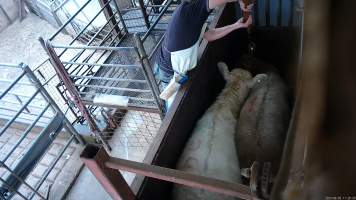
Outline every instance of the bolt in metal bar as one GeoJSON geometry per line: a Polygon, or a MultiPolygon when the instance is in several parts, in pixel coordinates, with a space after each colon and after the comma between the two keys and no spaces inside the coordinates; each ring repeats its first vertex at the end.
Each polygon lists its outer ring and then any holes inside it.
{"type": "Polygon", "coordinates": [[[25,72],[22,72],[14,81],[10,86],[9,85],[7,89],[5,89],[5,91],[0,95],[0,99],[1,99],[12,89],[15,84],[16,86],[16,84],[25,74],[25,72]]]}
{"type": "MultiPolygon", "coordinates": [[[[34,188],[37,190],[41,187],[44,182],[52,170],[58,162],[61,157],[62,157],[64,153],[67,149],[74,139],[75,138],[74,135],[72,135],[67,142],[55,159],[51,164],[44,174],[41,178],[39,182],[38,182],[36,187],[34,188]]],[[[30,200],[34,197],[35,193],[32,193],[30,196],[29,200],[30,200]]]]}
{"type": "Polygon", "coordinates": [[[41,112],[38,116],[33,122],[25,131],[26,132],[23,132],[20,138],[13,147],[10,151],[11,152],[8,152],[4,159],[1,161],[5,162],[11,155],[20,144],[26,137],[29,134],[32,129],[42,116],[47,110],[50,106],[50,104],[47,104],[47,105],[41,112]]]}
{"type": "Polygon", "coordinates": [[[0,134],[0,136],[5,132],[16,119],[22,112],[31,102],[33,99],[40,91],[38,88],[35,93],[32,96],[20,109],[14,116],[12,119],[7,122],[5,126],[1,129],[0,134]]]}
{"type": "Polygon", "coordinates": [[[143,70],[145,77],[149,84],[148,84],[151,90],[156,102],[156,104],[160,112],[160,115],[162,119],[164,114],[164,109],[162,100],[159,98],[159,94],[160,94],[159,88],[153,73],[148,59],[144,48],[140,38],[138,35],[139,34],[134,34],[134,37],[137,48],[137,53],[140,58],[141,63],[143,68],[143,70]]]}

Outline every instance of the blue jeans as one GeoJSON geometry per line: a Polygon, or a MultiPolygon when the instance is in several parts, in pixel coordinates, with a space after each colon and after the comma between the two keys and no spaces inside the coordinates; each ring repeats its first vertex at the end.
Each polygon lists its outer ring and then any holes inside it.
{"type": "Polygon", "coordinates": [[[159,64],[155,63],[154,66],[154,76],[155,74],[158,78],[159,79],[163,82],[167,84],[168,84],[173,77],[173,74],[170,74],[160,69],[160,68],[159,64]]]}

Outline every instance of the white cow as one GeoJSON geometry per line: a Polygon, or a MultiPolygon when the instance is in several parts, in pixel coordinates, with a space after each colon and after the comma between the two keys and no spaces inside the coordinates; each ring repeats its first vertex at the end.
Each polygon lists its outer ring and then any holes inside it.
{"type": "MultiPolygon", "coordinates": [[[[198,122],[190,138],[185,147],[177,165],[177,169],[188,172],[204,176],[232,182],[241,183],[239,163],[234,140],[236,121],[239,111],[249,92],[250,88],[265,75],[258,75],[252,79],[251,73],[242,69],[235,69],[229,72],[225,63],[219,62],[218,66],[226,82],[226,86],[212,106],[209,108],[198,122]]],[[[173,199],[178,200],[193,200],[202,199],[206,200],[217,199],[222,200],[235,198],[218,194],[199,189],[179,185],[175,185],[173,191],[173,199]]]]}

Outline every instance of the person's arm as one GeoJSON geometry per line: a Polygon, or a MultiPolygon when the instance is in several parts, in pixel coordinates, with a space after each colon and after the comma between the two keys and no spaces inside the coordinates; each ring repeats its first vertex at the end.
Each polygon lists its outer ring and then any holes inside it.
{"type": "Polygon", "coordinates": [[[236,23],[229,25],[223,27],[210,29],[206,32],[204,34],[204,39],[205,39],[210,42],[221,38],[225,36],[231,32],[237,29],[242,28],[246,28],[250,25],[252,24],[252,17],[250,16],[248,20],[244,23],[241,21],[243,20],[242,18],[237,21],[236,23]]]}

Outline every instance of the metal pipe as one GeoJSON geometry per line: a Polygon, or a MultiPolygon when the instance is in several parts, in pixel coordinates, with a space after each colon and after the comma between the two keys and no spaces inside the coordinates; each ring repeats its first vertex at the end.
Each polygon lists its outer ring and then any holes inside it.
{"type": "Polygon", "coordinates": [[[51,45],[55,48],[59,48],[74,49],[84,49],[101,50],[109,50],[113,51],[122,50],[132,50],[135,48],[133,47],[117,47],[101,46],[83,46],[85,45],[76,46],[60,45],[53,44],[51,45]]]}
{"type": "Polygon", "coordinates": [[[249,187],[245,185],[221,180],[198,175],[190,173],[158,166],[151,165],[144,163],[137,162],[113,157],[111,157],[104,162],[106,167],[113,169],[126,171],[140,175],[166,181],[183,185],[199,189],[208,190],[208,191],[226,195],[248,200],[252,199],[256,200],[258,199],[251,191],[249,187]]]}
{"type": "MultiPolygon", "coordinates": [[[[46,200],[42,195],[26,182],[23,180],[16,174],[4,163],[0,161],[0,166],[5,168],[11,175],[12,176],[13,176],[19,181],[27,187],[34,192],[41,198],[45,200],[46,200]]],[[[6,181],[0,177],[1,181],[4,182],[6,181]]]]}
{"type": "Polygon", "coordinates": [[[53,40],[62,30],[63,29],[82,11],[91,1],[92,0],[88,0],[78,11],[63,24],[49,39],[49,40],[53,40]]]}
{"type": "MultiPolygon", "coordinates": [[[[129,97],[128,95],[128,99],[130,100],[143,101],[148,101],[153,102],[156,100],[152,99],[145,98],[129,97]]],[[[80,94],[87,95],[97,95],[92,93],[87,92],[79,92],[80,94]]],[[[91,99],[87,99],[83,98],[84,101],[91,101],[91,99]]]]}
{"type": "Polygon", "coordinates": [[[143,0],[138,0],[139,4],[139,7],[143,16],[145,24],[145,25],[147,28],[148,30],[150,27],[150,25],[148,17],[145,6],[143,0]]]}
{"type": "Polygon", "coordinates": [[[160,39],[157,44],[148,57],[149,60],[151,60],[154,54],[158,49],[160,46],[160,45],[164,39],[164,37],[165,33],[160,39]]]}
{"type": "Polygon", "coordinates": [[[119,18],[123,26],[126,33],[128,33],[128,30],[125,22],[118,6],[117,0],[114,0],[114,4],[116,9],[119,16],[119,18]]]}
{"type": "MultiPolygon", "coordinates": [[[[59,113],[65,115],[61,110],[53,99],[48,92],[41,84],[40,82],[35,75],[27,65],[24,65],[23,67],[24,71],[26,71],[29,77],[33,82],[36,86],[36,87],[40,89],[43,95],[55,110],[59,113]]],[[[86,143],[80,136],[79,134],[73,127],[69,121],[66,117],[64,117],[65,124],[66,124],[71,131],[71,133],[75,135],[76,139],[83,145],[87,144],[86,143]]]]}
{"type": "MultiPolygon", "coordinates": [[[[72,135],[67,142],[63,148],[52,163],[51,164],[44,174],[41,178],[39,182],[37,184],[35,188],[35,190],[38,190],[42,185],[52,170],[58,162],[59,160],[67,149],[72,142],[74,138],[74,135],[72,135]]],[[[35,193],[32,193],[29,198],[30,200],[34,197],[35,193]]]]}
{"type": "Polygon", "coordinates": [[[134,34],[134,37],[137,48],[137,54],[139,55],[145,77],[151,90],[157,106],[160,112],[160,113],[161,118],[163,118],[165,113],[163,103],[161,99],[159,97],[160,91],[153,73],[148,58],[147,60],[147,56],[140,38],[138,35],[139,34],[134,34]]]}
{"type": "Polygon", "coordinates": [[[174,0],[169,0],[167,3],[167,4],[163,9],[159,15],[156,20],[147,31],[144,36],[143,35],[142,42],[144,42],[146,40],[150,33],[154,28],[157,24],[158,22],[164,14],[170,5],[173,1],[174,0]]]}
{"type": "Polygon", "coordinates": [[[121,173],[117,170],[109,168],[104,164],[110,157],[104,149],[96,145],[91,144],[87,145],[81,154],[80,157],[83,162],[93,174],[106,191],[111,197],[112,199],[117,200],[121,199],[126,200],[136,200],[136,198],[130,187],[125,180],[121,173]]]}
{"type": "Polygon", "coordinates": [[[143,83],[147,83],[147,81],[145,80],[128,79],[118,78],[111,78],[92,76],[82,76],[74,75],[70,75],[70,77],[75,78],[87,79],[100,80],[117,81],[123,81],[132,82],[143,83]]]}
{"type": "MultiPolygon", "coordinates": [[[[14,192],[18,195],[22,197],[23,199],[27,199],[23,194],[16,190],[11,187],[4,179],[0,177],[0,181],[3,182],[4,186],[5,184],[5,188],[13,193],[14,192]]],[[[6,196],[2,196],[4,195],[0,193],[1,200],[2,199],[9,199],[4,197],[6,196]]]]}
{"type": "Polygon", "coordinates": [[[114,25],[117,24],[116,19],[117,18],[112,18],[113,14],[113,12],[109,3],[112,1],[110,0],[98,0],[99,3],[102,8],[105,8],[103,12],[104,12],[104,15],[107,20],[108,21],[109,21],[111,28],[112,26],[115,30],[115,33],[121,35],[121,31],[118,26],[114,25]]]}
{"type": "Polygon", "coordinates": [[[0,96],[0,100],[6,95],[8,91],[12,89],[15,84],[25,75],[25,72],[22,72],[14,81],[9,87],[8,86],[6,90],[5,88],[5,90],[0,96]]]}
{"type": "Polygon", "coordinates": [[[17,68],[21,68],[21,66],[17,64],[5,63],[0,63],[0,67],[4,67],[17,68]]]}
{"type": "Polygon", "coordinates": [[[105,107],[115,108],[129,110],[142,111],[144,112],[155,113],[159,114],[160,113],[157,107],[150,107],[152,106],[142,107],[143,106],[139,107],[138,105],[130,104],[127,107],[123,106],[110,105],[99,103],[95,103],[91,101],[84,101],[83,99],[83,103],[86,105],[98,106],[105,107]]]}
{"type": "Polygon", "coordinates": [[[26,132],[23,132],[20,138],[13,147],[10,151],[11,152],[8,152],[4,159],[3,158],[2,162],[6,162],[6,161],[11,155],[20,144],[26,137],[28,134],[39,120],[42,116],[47,110],[50,106],[49,102],[47,105],[38,116],[33,122],[25,131],[26,132]]]}
{"type": "Polygon", "coordinates": [[[152,91],[150,90],[146,90],[136,89],[126,88],[112,87],[106,86],[94,85],[78,84],[74,84],[74,86],[88,87],[95,88],[109,89],[123,91],[136,92],[149,93],[152,91]]]}
{"type": "Polygon", "coordinates": [[[110,67],[140,67],[140,65],[128,65],[112,64],[107,64],[91,63],[75,62],[70,62],[72,61],[66,62],[65,61],[61,62],[64,64],[79,65],[88,65],[95,66],[110,67]]]}
{"type": "Polygon", "coordinates": [[[0,134],[0,136],[5,132],[16,119],[22,112],[33,99],[40,91],[38,88],[35,93],[33,95],[20,109],[14,116],[12,119],[7,122],[5,126],[1,129],[0,134]]]}

